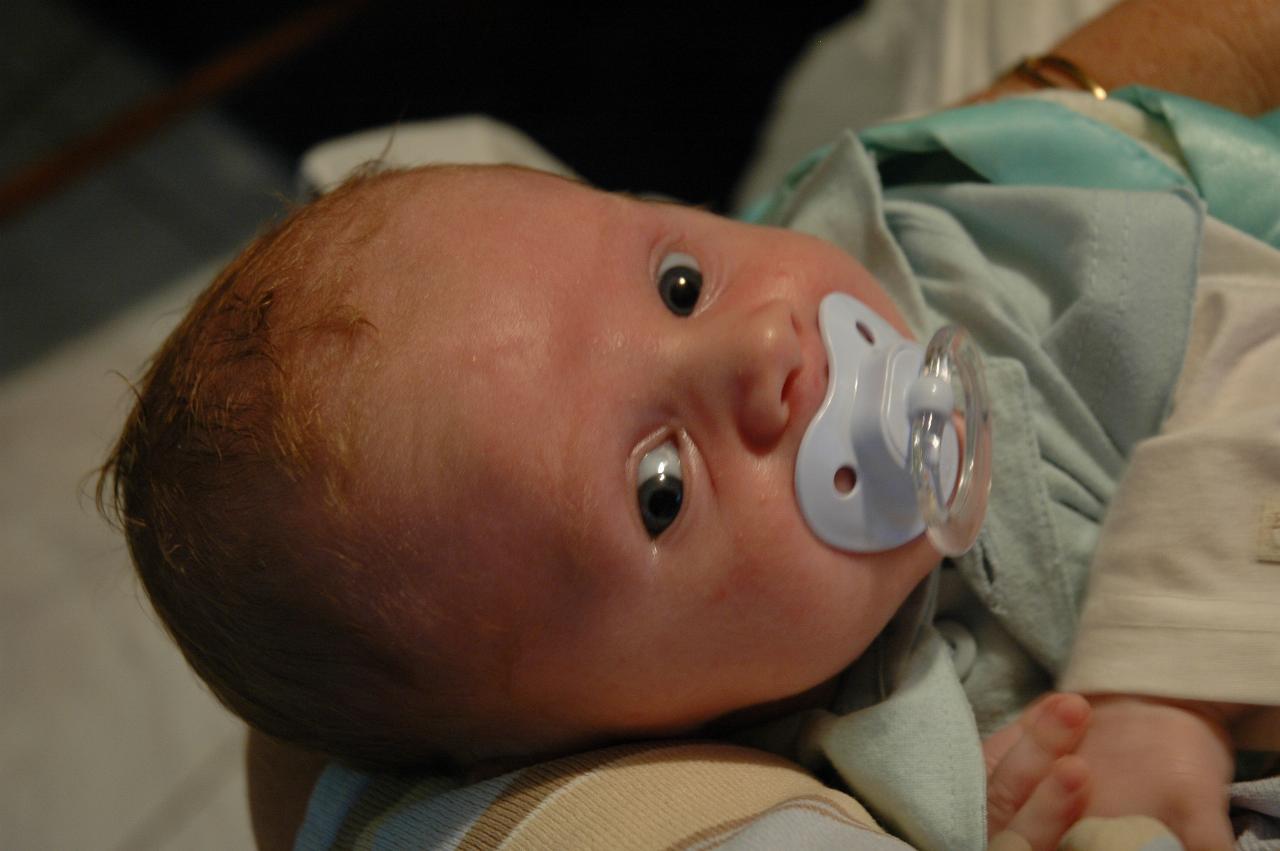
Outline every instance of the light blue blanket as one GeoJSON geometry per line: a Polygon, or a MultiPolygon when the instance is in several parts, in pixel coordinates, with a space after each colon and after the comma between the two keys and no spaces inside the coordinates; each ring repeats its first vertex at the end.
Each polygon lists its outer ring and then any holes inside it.
{"type": "MultiPolygon", "coordinates": [[[[1118,96],[1166,123],[1182,152],[1186,175],[1123,134],[1056,104],[1021,98],[948,112],[851,135],[802,163],[779,191],[753,208],[748,217],[810,232],[844,247],[878,276],[920,337],[949,320],[966,325],[987,355],[997,431],[991,516],[974,551],[945,568],[916,593],[872,652],[850,669],[837,705],[757,732],[751,743],[775,748],[816,768],[834,766],[857,798],[900,835],[922,849],[979,849],[985,843],[985,790],[979,737],[1046,687],[1065,660],[1099,525],[1131,446],[1160,427],[1180,368],[1191,309],[1201,223],[1205,211],[1280,247],[1280,114],[1252,121],[1186,99],[1144,89],[1127,89],[1118,96]],[[933,621],[939,617],[962,624],[980,643],[977,660],[960,668],[933,621]],[[880,172],[900,182],[881,191],[880,172]]],[[[336,768],[323,775],[299,847],[322,847],[370,777],[336,768]]],[[[426,820],[447,815],[419,796],[410,810],[391,803],[380,817],[405,839],[432,835],[426,820]]],[[[1266,784],[1236,791],[1252,802],[1252,836],[1264,841],[1278,795],[1266,784]]]]}

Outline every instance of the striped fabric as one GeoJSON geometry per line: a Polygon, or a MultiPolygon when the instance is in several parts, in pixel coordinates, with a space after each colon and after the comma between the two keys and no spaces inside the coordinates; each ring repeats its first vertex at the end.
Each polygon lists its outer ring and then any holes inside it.
{"type": "MultiPolygon", "coordinates": [[[[314,792],[295,849],[299,851],[403,851],[407,849],[441,849],[447,851],[633,851],[659,849],[686,851],[772,851],[797,847],[812,851],[905,851],[912,846],[884,832],[856,799],[825,785],[793,763],[761,751],[715,742],[622,745],[536,765],[458,789],[451,782],[419,776],[369,775],[334,765],[325,771],[314,792]]],[[[1178,851],[1182,846],[1156,821],[1141,817],[1084,820],[1071,830],[1060,846],[1061,851],[1178,851]]],[[[1022,838],[1006,833],[994,838],[989,851],[1028,851],[1022,838]]],[[[1254,784],[1255,797],[1270,803],[1277,794],[1254,784]]],[[[1268,838],[1270,834],[1253,832],[1247,839],[1268,838]]],[[[1241,848],[1273,848],[1272,844],[1245,845],[1241,848]]]]}
{"type": "Polygon", "coordinates": [[[301,851],[326,848],[366,851],[413,848],[473,850],[484,849],[732,849],[744,851],[802,846],[860,851],[900,851],[910,846],[884,833],[863,807],[847,794],[828,787],[792,763],[766,753],[725,744],[692,742],[667,745],[630,745],[601,750],[533,766],[477,784],[447,790],[436,782],[387,775],[371,777],[332,767],[321,780],[295,847],[301,851]]]}

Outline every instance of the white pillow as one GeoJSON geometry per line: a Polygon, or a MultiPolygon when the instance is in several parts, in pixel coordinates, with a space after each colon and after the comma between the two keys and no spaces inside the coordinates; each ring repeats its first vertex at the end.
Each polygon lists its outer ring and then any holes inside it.
{"type": "Polygon", "coordinates": [[[327,141],[312,148],[303,157],[299,171],[300,188],[303,195],[321,193],[341,183],[355,168],[375,160],[397,168],[439,163],[513,164],[573,177],[573,171],[528,136],[510,125],[484,115],[467,115],[442,119],[384,126],[327,141]]]}

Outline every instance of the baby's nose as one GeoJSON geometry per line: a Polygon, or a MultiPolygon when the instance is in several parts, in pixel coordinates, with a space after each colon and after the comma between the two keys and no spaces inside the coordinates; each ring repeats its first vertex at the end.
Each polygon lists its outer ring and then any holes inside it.
{"type": "Polygon", "coordinates": [[[725,318],[710,341],[718,349],[712,357],[713,366],[705,377],[716,383],[744,441],[755,448],[765,448],[774,444],[784,433],[791,414],[787,396],[788,382],[803,364],[798,323],[791,308],[784,301],[776,300],[759,306],[737,317],[725,318]]]}

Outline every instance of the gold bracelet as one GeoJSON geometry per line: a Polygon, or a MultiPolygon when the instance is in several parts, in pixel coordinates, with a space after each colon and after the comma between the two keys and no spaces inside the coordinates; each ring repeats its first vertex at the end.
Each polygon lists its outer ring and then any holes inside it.
{"type": "Polygon", "coordinates": [[[1071,60],[1052,54],[1035,57],[1025,57],[1014,69],[1014,74],[1039,87],[1056,88],[1061,87],[1043,72],[1046,70],[1053,71],[1069,79],[1083,90],[1091,92],[1097,100],[1105,100],[1108,96],[1107,90],[1071,60]]]}

